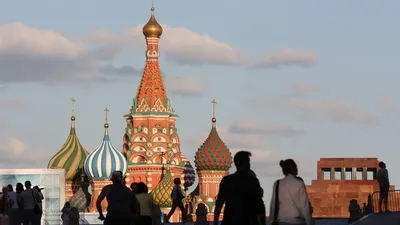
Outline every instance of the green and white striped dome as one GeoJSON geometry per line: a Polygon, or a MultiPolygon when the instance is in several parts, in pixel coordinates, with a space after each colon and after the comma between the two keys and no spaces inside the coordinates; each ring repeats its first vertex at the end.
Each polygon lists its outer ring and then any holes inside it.
{"type": "Polygon", "coordinates": [[[73,115],[71,118],[71,128],[70,133],[65,143],[59,151],[53,156],[49,162],[48,167],[50,169],[65,169],[66,173],[65,177],[68,182],[74,180],[79,179],[83,169],[85,160],[88,155],[88,153],[83,147],[79,141],[78,137],[76,136],[75,125],[75,118],[73,115]]]}

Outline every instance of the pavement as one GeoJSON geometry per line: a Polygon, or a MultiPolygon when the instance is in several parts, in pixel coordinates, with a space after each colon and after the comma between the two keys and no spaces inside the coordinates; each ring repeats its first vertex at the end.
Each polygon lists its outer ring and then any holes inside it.
{"type": "Polygon", "coordinates": [[[387,213],[376,213],[368,215],[355,222],[349,225],[400,225],[400,212],[389,212],[387,213]]]}

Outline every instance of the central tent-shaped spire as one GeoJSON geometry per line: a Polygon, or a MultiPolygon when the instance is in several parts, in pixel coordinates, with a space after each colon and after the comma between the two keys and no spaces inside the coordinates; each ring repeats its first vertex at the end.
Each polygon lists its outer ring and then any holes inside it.
{"type": "Polygon", "coordinates": [[[159,64],[159,41],[163,31],[162,26],[157,21],[154,14],[155,9],[153,4],[151,11],[151,16],[147,24],[143,28],[143,33],[145,37],[147,46],[146,57],[146,63],[135,99],[133,101],[133,105],[130,113],[166,113],[172,114],[173,110],[171,107],[170,102],[167,96],[166,90],[163,79],[159,64]]]}

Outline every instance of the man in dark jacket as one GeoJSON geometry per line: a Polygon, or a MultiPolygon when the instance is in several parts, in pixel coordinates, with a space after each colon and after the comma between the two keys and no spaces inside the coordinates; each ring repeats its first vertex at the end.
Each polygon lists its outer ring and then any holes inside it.
{"type": "Polygon", "coordinates": [[[140,212],[139,204],[133,192],[127,187],[123,183],[123,175],[121,171],[114,171],[111,179],[113,183],[104,187],[101,192],[97,200],[96,205],[99,215],[99,220],[105,220],[107,225],[130,225],[131,221],[133,220],[133,216],[140,212]],[[107,217],[105,218],[103,214],[101,204],[105,197],[108,203],[107,210],[107,217]]]}
{"type": "Polygon", "coordinates": [[[258,179],[250,171],[250,159],[251,153],[246,151],[240,151],[234,155],[234,163],[237,169],[235,173],[224,177],[221,181],[214,214],[214,224],[218,224],[218,222],[222,207],[225,203],[224,217],[221,225],[265,225],[266,219],[265,206],[262,197],[262,189],[258,179]]]}

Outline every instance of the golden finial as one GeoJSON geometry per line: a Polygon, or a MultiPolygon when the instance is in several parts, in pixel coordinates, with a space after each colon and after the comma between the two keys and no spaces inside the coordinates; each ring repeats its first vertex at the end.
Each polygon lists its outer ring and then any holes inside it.
{"type": "Polygon", "coordinates": [[[213,115],[212,119],[213,127],[215,127],[216,120],[215,113],[216,104],[217,104],[216,100],[214,100],[211,102],[213,105],[213,115]]]}
{"type": "Polygon", "coordinates": [[[155,18],[154,13],[155,8],[154,5],[154,0],[152,0],[151,16],[148,22],[143,28],[143,33],[146,38],[160,38],[160,37],[162,34],[163,30],[161,26],[157,21],[155,18]]]}
{"type": "Polygon", "coordinates": [[[74,121],[75,119],[74,113],[75,111],[75,102],[76,102],[75,98],[73,98],[71,99],[72,103],[72,113],[71,120],[74,121]]]}
{"type": "Polygon", "coordinates": [[[109,127],[108,120],[108,112],[109,112],[108,108],[106,108],[104,109],[105,113],[105,123],[104,127],[107,128],[109,127]]]}

